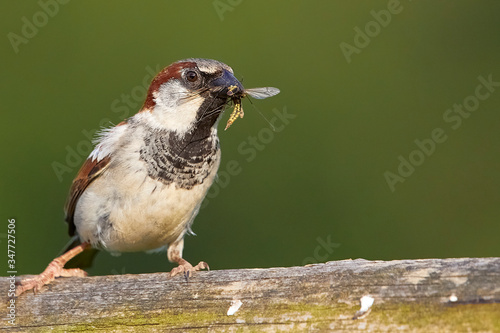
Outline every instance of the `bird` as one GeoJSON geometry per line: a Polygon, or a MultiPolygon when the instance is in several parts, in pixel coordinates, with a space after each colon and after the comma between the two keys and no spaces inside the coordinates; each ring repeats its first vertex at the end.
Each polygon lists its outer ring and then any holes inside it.
{"type": "Polygon", "coordinates": [[[66,263],[84,251],[104,250],[113,253],[166,250],[168,261],[178,264],[170,272],[171,277],[183,272],[187,279],[196,271],[210,268],[204,260],[193,266],[183,258],[184,236],[192,232],[191,227],[203,200],[214,180],[221,160],[221,152],[217,130],[217,126],[225,108],[233,101],[239,115],[243,116],[240,99],[249,95],[258,98],[266,98],[279,93],[279,89],[270,87],[245,90],[230,66],[216,60],[199,58],[189,58],[172,63],[159,72],[153,79],[147,92],[143,106],[137,113],[113,127],[102,130],[96,140],[95,147],[83,164],[72,183],[65,207],[65,217],[72,240],[69,249],[51,262],[41,274],[19,281],[16,290],[16,296],[28,290],[38,291],[58,277],[87,276],[82,268],[65,268],[66,263]]]}

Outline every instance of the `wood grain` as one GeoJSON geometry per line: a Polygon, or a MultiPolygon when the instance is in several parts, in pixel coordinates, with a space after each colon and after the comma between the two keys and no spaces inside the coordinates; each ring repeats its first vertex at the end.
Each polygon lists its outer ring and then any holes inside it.
{"type": "MultiPolygon", "coordinates": [[[[279,331],[321,331],[338,330],[371,332],[376,331],[456,332],[465,331],[500,332],[500,258],[462,258],[383,261],[347,260],[311,265],[305,267],[223,270],[197,273],[188,282],[181,276],[170,278],[167,273],[101,276],[82,278],[59,278],[37,295],[29,292],[16,299],[16,325],[12,325],[4,318],[0,326],[4,332],[31,331],[104,331],[108,332],[147,331],[212,331],[216,332],[279,331]],[[361,319],[352,319],[360,307],[360,297],[368,295],[374,298],[374,303],[367,315],[361,319]],[[233,316],[226,315],[231,302],[239,299],[243,304],[233,316]]],[[[7,292],[4,292],[0,317],[7,318],[7,292]]],[[[0,278],[0,290],[8,290],[9,282],[7,278],[0,278]]]]}

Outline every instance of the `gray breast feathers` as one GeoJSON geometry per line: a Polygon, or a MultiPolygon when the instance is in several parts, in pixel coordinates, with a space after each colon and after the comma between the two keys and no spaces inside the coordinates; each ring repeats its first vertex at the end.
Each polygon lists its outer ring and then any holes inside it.
{"type": "Polygon", "coordinates": [[[146,163],[149,177],[162,182],[167,185],[173,183],[175,184],[177,188],[189,189],[196,185],[201,184],[206,179],[213,169],[215,165],[217,153],[219,146],[217,137],[213,135],[200,140],[191,140],[191,136],[187,135],[183,138],[179,138],[175,133],[158,130],[152,130],[150,135],[145,138],[143,147],[140,150],[140,158],[146,163]]]}

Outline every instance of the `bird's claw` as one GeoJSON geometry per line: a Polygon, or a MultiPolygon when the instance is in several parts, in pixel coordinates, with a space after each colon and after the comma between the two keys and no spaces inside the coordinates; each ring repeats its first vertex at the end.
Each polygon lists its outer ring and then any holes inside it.
{"type": "Polygon", "coordinates": [[[193,267],[190,263],[183,259],[181,260],[183,261],[178,264],[180,265],[176,267],[171,270],[170,275],[172,277],[182,272],[185,278],[187,282],[188,280],[189,282],[189,278],[192,277],[194,272],[197,271],[204,269],[211,270],[206,262],[200,261],[197,265],[193,267]]]}
{"type": "Polygon", "coordinates": [[[77,268],[71,269],[64,269],[57,261],[53,261],[42,273],[33,277],[22,280],[16,283],[16,297],[29,290],[33,290],[34,294],[38,293],[44,285],[46,285],[53,281],[58,277],[83,277],[87,276],[87,272],[77,268]]]}

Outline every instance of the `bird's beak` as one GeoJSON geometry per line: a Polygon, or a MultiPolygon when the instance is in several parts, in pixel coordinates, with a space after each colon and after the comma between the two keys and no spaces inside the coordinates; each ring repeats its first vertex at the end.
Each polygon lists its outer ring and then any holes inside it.
{"type": "Polygon", "coordinates": [[[224,98],[231,98],[240,97],[244,94],[244,89],[242,85],[235,77],[230,71],[224,70],[221,76],[215,79],[211,83],[212,90],[217,94],[217,97],[224,98]]]}

